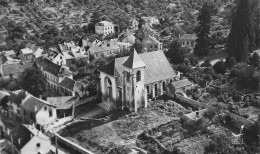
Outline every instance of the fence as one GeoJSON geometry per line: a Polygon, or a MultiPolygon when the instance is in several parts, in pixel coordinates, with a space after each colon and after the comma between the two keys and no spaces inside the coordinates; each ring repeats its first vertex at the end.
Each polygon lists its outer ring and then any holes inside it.
{"type": "Polygon", "coordinates": [[[194,109],[197,110],[201,108],[208,108],[209,106],[201,102],[196,101],[187,97],[182,96],[178,94],[177,93],[175,97],[176,99],[176,100],[180,101],[180,104],[187,107],[188,106],[189,106],[194,109]]]}
{"type": "Polygon", "coordinates": [[[94,153],[88,150],[83,148],[83,147],[80,146],[75,143],[72,142],[65,138],[60,136],[61,135],[55,134],[57,136],[57,140],[62,143],[76,151],[82,154],[94,154],[94,153]]]}

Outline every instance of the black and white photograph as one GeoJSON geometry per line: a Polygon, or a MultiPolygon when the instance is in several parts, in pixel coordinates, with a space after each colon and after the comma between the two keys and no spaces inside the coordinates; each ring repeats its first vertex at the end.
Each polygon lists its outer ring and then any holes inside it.
{"type": "Polygon", "coordinates": [[[0,154],[260,154],[260,0],[0,0],[0,154]]]}

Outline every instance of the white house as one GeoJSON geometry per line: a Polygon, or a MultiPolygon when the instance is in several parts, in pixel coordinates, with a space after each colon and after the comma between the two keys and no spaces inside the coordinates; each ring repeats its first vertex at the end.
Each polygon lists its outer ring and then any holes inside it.
{"type": "Polygon", "coordinates": [[[166,85],[171,82],[178,80],[178,78],[175,72],[172,68],[166,57],[162,51],[157,51],[139,54],[134,50],[129,57],[125,57],[117,58],[106,65],[100,70],[100,83],[101,87],[102,99],[104,105],[111,103],[119,108],[126,108],[132,111],[137,111],[138,108],[147,106],[147,96],[152,98],[158,95],[162,95],[166,90],[166,85]]]}
{"type": "Polygon", "coordinates": [[[115,32],[114,25],[113,23],[106,21],[102,21],[98,23],[95,25],[95,33],[100,34],[107,35],[115,32]]]}
{"type": "MultiPolygon", "coordinates": [[[[51,144],[51,140],[45,135],[41,132],[36,129],[32,126],[28,125],[20,125],[9,132],[5,140],[5,149],[9,152],[13,154],[49,154],[56,153],[56,148],[51,144]]],[[[58,149],[58,153],[61,154],[65,154],[64,152],[58,149]]]]}
{"type": "Polygon", "coordinates": [[[185,34],[181,36],[179,40],[180,44],[181,42],[182,47],[194,48],[196,44],[195,40],[196,42],[197,36],[194,34],[185,34]]]}

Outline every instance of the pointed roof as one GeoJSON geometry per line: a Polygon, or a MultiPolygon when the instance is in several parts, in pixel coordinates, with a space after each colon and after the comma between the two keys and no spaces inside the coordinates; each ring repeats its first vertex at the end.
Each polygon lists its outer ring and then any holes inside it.
{"type": "Polygon", "coordinates": [[[123,66],[127,67],[128,68],[133,69],[137,68],[144,67],[146,66],[142,59],[140,57],[136,50],[134,48],[134,50],[128,58],[123,64],[123,66]]]}

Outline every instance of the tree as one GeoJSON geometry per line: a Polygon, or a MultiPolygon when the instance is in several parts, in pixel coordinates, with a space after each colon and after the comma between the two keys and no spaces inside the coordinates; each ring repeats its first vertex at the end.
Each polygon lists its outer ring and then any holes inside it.
{"type": "Polygon", "coordinates": [[[234,56],[238,62],[247,62],[248,60],[248,54],[254,50],[255,48],[255,36],[254,27],[253,16],[254,8],[252,5],[252,0],[240,0],[237,5],[232,17],[232,25],[228,40],[227,51],[228,51],[230,56],[234,56]]]}
{"type": "Polygon", "coordinates": [[[260,58],[258,54],[258,53],[255,52],[250,59],[250,65],[254,67],[259,67],[260,65],[260,58]]]}
{"type": "Polygon", "coordinates": [[[201,65],[201,67],[211,67],[212,66],[209,59],[206,59],[201,65]]]}
{"type": "Polygon", "coordinates": [[[226,71],[225,66],[225,62],[221,61],[219,61],[213,65],[213,70],[214,68],[215,73],[220,74],[224,74],[226,71]]]}
{"type": "Polygon", "coordinates": [[[34,68],[28,68],[30,69],[26,69],[24,73],[22,74],[21,81],[21,86],[22,88],[30,93],[35,96],[38,97],[41,95],[43,95],[47,90],[47,82],[41,70],[34,68]]]}
{"type": "Polygon", "coordinates": [[[176,64],[180,64],[184,62],[184,59],[187,52],[188,51],[184,49],[186,48],[182,48],[181,45],[178,40],[174,40],[170,45],[168,51],[166,52],[166,56],[170,59],[171,63],[176,64]]]}
{"type": "Polygon", "coordinates": [[[233,57],[227,57],[225,63],[225,67],[228,69],[232,68],[236,63],[236,59],[233,57]]]}
{"type": "Polygon", "coordinates": [[[197,36],[196,45],[194,49],[194,54],[199,56],[203,56],[208,55],[209,51],[210,41],[210,34],[211,16],[213,15],[213,11],[211,10],[214,10],[212,4],[208,2],[205,2],[199,14],[197,19],[199,24],[195,31],[197,36]]]}
{"type": "Polygon", "coordinates": [[[95,24],[101,21],[101,18],[103,15],[101,12],[96,10],[96,11],[93,12],[91,17],[91,21],[90,22],[94,24],[95,24]]]}

